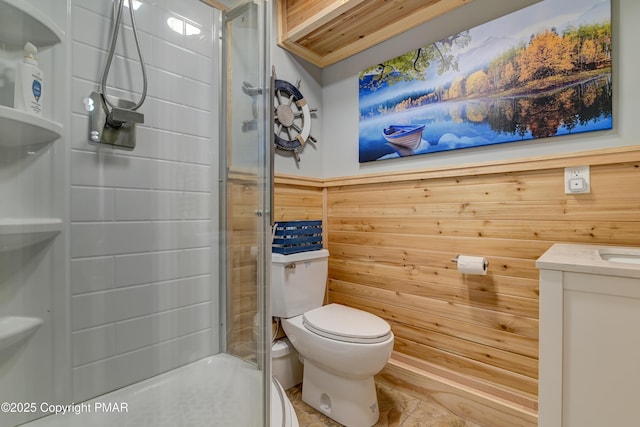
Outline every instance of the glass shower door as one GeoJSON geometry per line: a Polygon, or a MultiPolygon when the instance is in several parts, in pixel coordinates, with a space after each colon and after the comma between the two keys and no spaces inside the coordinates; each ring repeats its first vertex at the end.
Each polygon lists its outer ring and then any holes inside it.
{"type": "Polygon", "coordinates": [[[262,411],[264,425],[269,425],[271,377],[270,366],[271,322],[268,287],[270,267],[270,236],[271,152],[270,146],[271,122],[268,34],[270,15],[270,2],[252,1],[243,4],[223,14],[222,31],[222,87],[220,159],[221,190],[224,200],[221,216],[224,229],[222,270],[226,305],[222,310],[223,328],[223,344],[227,353],[242,359],[259,369],[262,378],[260,390],[254,390],[255,396],[246,396],[252,402],[248,406],[253,411],[262,411]]]}

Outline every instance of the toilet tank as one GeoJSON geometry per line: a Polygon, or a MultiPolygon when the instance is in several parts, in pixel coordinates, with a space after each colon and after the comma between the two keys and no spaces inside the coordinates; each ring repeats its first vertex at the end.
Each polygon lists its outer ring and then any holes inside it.
{"type": "Polygon", "coordinates": [[[325,248],[321,250],[311,251],[288,255],[273,253],[271,269],[271,298],[272,316],[286,318],[294,317],[312,309],[323,305],[326,285],[329,253],[325,248]]]}

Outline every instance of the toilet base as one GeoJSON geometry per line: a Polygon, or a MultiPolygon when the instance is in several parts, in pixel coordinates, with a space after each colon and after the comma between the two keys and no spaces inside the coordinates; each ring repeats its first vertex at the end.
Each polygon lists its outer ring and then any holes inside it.
{"type": "Polygon", "coordinates": [[[337,376],[318,367],[311,361],[305,358],[302,391],[302,400],[323,414],[348,427],[370,427],[378,421],[379,415],[379,410],[374,380],[370,377],[365,379],[354,379],[337,376]]]}

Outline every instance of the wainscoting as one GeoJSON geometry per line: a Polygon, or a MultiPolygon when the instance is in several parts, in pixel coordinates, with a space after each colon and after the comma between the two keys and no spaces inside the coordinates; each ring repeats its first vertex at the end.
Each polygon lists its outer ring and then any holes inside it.
{"type": "Polygon", "coordinates": [[[640,151],[632,147],[509,162],[323,180],[286,176],[276,176],[276,217],[282,219],[323,219],[325,230],[324,242],[330,253],[328,288],[328,300],[373,312],[389,322],[396,337],[394,355],[378,379],[419,395],[426,394],[454,412],[484,426],[537,426],[538,346],[538,272],[534,261],[555,242],[640,246],[640,151]],[[591,165],[591,194],[564,194],[564,166],[591,165]],[[451,261],[457,254],[487,256],[490,268],[486,276],[462,276],[451,261]]]}
{"type": "Polygon", "coordinates": [[[229,276],[226,281],[232,285],[227,287],[227,298],[229,310],[226,315],[228,353],[250,360],[254,360],[257,349],[257,343],[255,331],[255,316],[258,306],[256,285],[257,269],[257,251],[255,245],[258,232],[258,224],[255,212],[257,204],[258,187],[256,176],[248,173],[235,172],[229,174],[227,185],[228,210],[226,214],[226,226],[229,236],[232,253],[230,260],[229,276]]]}
{"type": "MultiPolygon", "coordinates": [[[[256,292],[257,254],[255,246],[258,231],[255,210],[257,205],[258,187],[256,175],[235,171],[229,175],[227,182],[227,196],[230,209],[227,213],[227,228],[230,232],[233,255],[228,281],[232,284],[228,289],[227,297],[230,309],[227,315],[227,328],[229,352],[242,358],[251,359],[255,357],[257,346],[255,331],[255,316],[257,308],[256,292]]],[[[323,189],[321,183],[307,180],[278,178],[274,199],[274,221],[303,220],[314,220],[323,219],[323,189]]]]}

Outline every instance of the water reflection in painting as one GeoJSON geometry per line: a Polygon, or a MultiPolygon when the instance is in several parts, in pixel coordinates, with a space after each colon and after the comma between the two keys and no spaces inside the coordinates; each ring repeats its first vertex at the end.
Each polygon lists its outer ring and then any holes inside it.
{"type": "Polygon", "coordinates": [[[531,7],[385,62],[362,72],[360,76],[360,162],[548,137],[612,128],[611,41],[610,0],[546,0],[531,7]],[[512,33],[522,21],[523,13],[536,22],[532,27],[512,33]]]}

